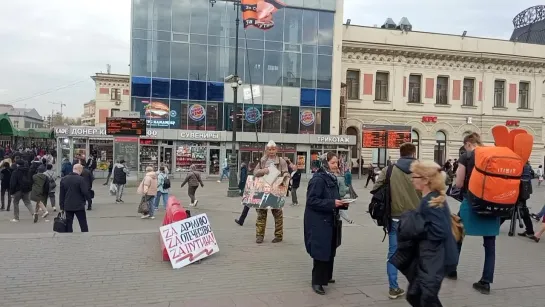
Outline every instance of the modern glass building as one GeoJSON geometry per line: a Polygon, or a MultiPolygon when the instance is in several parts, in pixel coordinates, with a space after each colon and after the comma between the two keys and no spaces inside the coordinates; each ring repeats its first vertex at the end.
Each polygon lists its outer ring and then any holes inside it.
{"type": "MultiPolygon", "coordinates": [[[[200,147],[218,147],[219,153],[204,150],[209,161],[214,155],[221,160],[228,155],[233,116],[237,116],[240,145],[239,161],[255,160],[253,154],[246,151],[263,151],[260,144],[272,139],[290,148],[288,158],[297,159],[296,152],[306,152],[310,155],[310,145],[317,142],[314,136],[331,134],[332,120],[339,117],[339,90],[335,90],[335,83],[340,88],[340,77],[334,78],[334,57],[341,57],[340,51],[334,52],[336,40],[340,46],[340,37],[335,38],[335,29],[342,27],[342,20],[336,14],[337,8],[342,6],[342,0],[284,0],[288,6],[273,14],[274,26],[266,31],[251,27],[244,29],[240,21],[238,74],[244,83],[238,90],[239,113],[233,113],[233,90],[230,83],[224,83],[225,77],[235,73],[235,20],[238,12],[232,2],[217,0],[212,7],[210,0],[133,0],[131,32],[131,108],[147,119],[149,128],[165,130],[191,131],[199,136],[213,135],[221,131],[226,137],[218,142],[206,142],[200,147]],[[250,84],[259,86],[259,94],[252,100],[243,94],[250,84]]],[[[330,141],[332,146],[352,144],[351,140],[340,142],[330,141]]],[[[168,142],[175,147],[179,149],[179,144],[168,142]]],[[[207,141],[201,138],[190,142],[207,141]]]]}

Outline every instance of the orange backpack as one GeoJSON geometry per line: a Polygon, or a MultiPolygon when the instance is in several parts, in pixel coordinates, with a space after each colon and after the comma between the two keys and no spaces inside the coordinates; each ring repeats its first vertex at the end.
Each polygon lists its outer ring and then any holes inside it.
{"type": "Polygon", "coordinates": [[[497,126],[492,129],[496,145],[497,146],[481,147],[476,148],[474,152],[475,157],[475,165],[470,178],[468,186],[468,198],[473,208],[478,214],[496,216],[508,216],[517,202],[519,195],[520,184],[524,166],[528,160],[533,146],[533,137],[521,129],[515,129],[510,132],[506,126],[497,126]]]}

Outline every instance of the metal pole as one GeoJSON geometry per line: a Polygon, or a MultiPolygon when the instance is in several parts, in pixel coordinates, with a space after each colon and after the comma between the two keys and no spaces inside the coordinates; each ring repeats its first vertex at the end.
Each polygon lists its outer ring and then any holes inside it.
{"type": "Polygon", "coordinates": [[[240,10],[241,4],[240,0],[233,3],[236,7],[236,18],[235,25],[236,23],[235,45],[235,60],[234,77],[232,82],[232,86],[234,94],[233,102],[232,145],[230,161],[229,183],[229,187],[227,193],[228,197],[240,197],[240,191],[238,187],[238,170],[236,148],[237,135],[238,95],[239,78],[238,73],[239,49],[239,37],[240,15],[240,10]]]}

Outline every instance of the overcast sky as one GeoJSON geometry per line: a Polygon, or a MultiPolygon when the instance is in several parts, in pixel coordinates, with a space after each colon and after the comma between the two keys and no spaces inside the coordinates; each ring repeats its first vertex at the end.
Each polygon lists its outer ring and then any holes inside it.
{"type": "MultiPolygon", "coordinates": [[[[63,0],[32,0],[16,1],[0,0],[0,98],[0,103],[11,103],[19,107],[36,108],[42,116],[61,110],[60,106],[48,102],[66,103],[63,112],[69,116],[79,116],[83,111],[83,103],[94,98],[94,83],[89,77],[95,73],[106,70],[106,64],[112,64],[112,73],[129,73],[130,0],[101,0],[85,1],[63,0]]],[[[413,26],[413,30],[459,34],[466,30],[469,35],[509,39],[513,29],[512,20],[519,12],[540,2],[533,0],[466,0],[450,1],[424,0],[403,1],[399,0],[380,1],[362,0],[345,0],[344,20],[350,18],[353,24],[372,26],[381,25],[389,16],[397,23],[403,17],[407,17],[413,26]]]]}

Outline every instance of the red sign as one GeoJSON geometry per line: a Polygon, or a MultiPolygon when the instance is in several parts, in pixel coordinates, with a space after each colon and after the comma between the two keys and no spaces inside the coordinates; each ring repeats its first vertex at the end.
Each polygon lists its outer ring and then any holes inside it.
{"type": "Polygon", "coordinates": [[[519,120],[507,120],[506,122],[506,126],[519,126],[520,122],[519,120]]]}
{"type": "Polygon", "coordinates": [[[436,123],[437,121],[437,116],[423,116],[422,118],[422,122],[425,123],[436,123]]]}

